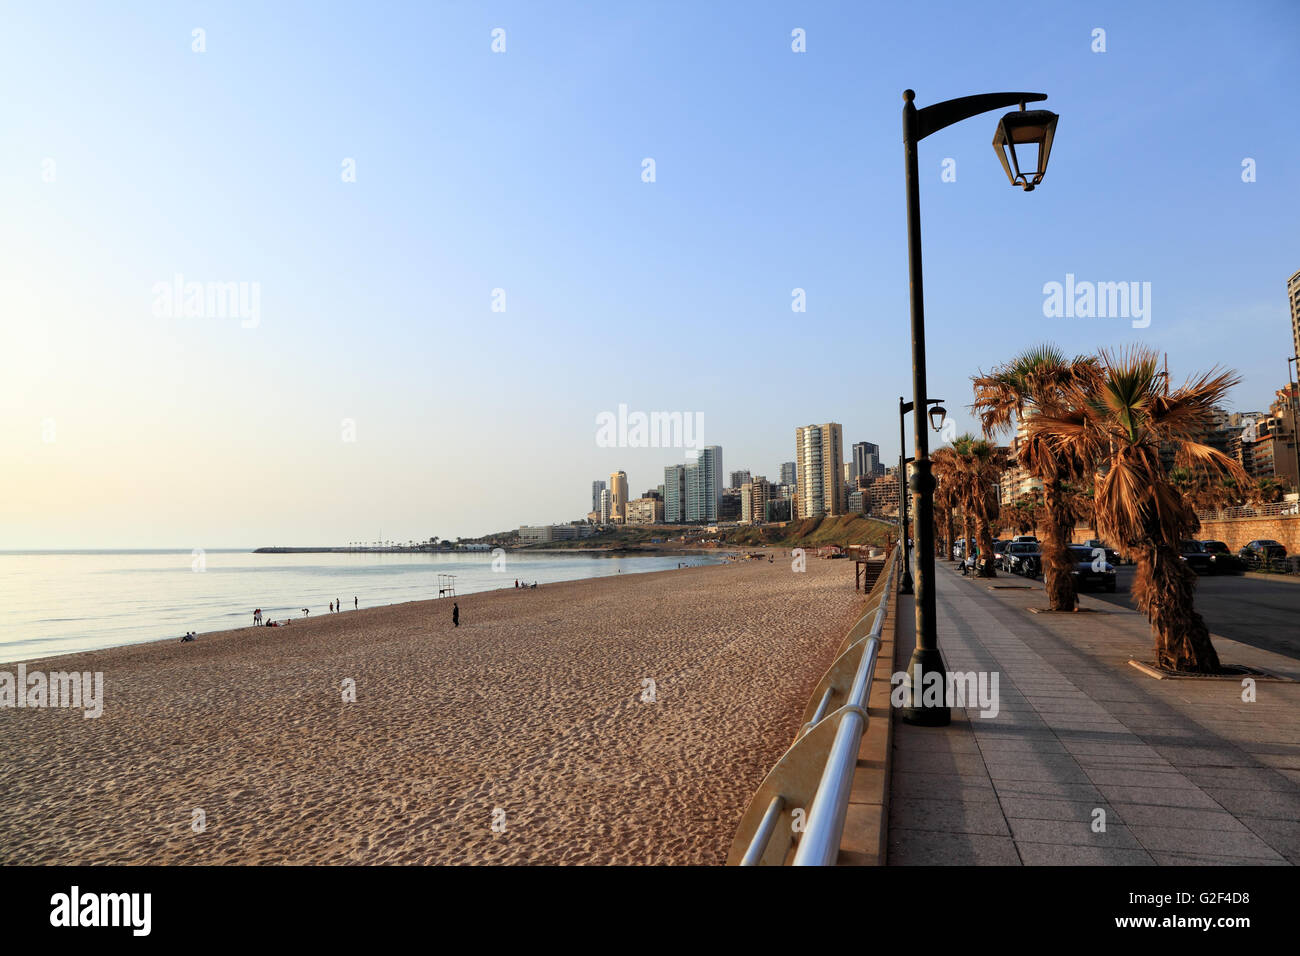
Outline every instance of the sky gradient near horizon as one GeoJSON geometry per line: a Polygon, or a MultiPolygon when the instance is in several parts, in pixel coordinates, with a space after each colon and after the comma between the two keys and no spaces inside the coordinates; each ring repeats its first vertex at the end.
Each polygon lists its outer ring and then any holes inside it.
{"type": "Polygon", "coordinates": [[[584,516],[592,482],[624,469],[634,496],[658,484],[682,450],[600,447],[596,416],[619,408],[702,413],[704,443],[722,445],[724,468],[777,478],[801,424],[842,422],[845,449],[864,439],[897,456],[897,396],[911,397],[901,114],[903,88],[917,89],[918,104],[991,90],[1042,90],[1061,119],[1045,183],[1031,194],[1009,188],[990,144],[998,112],[967,120],[922,142],[920,164],[931,392],[969,429],[970,376],[1046,339],[1073,353],[1142,342],[1166,353],[1175,381],[1220,363],[1241,373],[1232,408],[1263,410],[1286,379],[1291,338],[1284,283],[1300,266],[1300,126],[1295,120],[1300,3],[1190,4],[1048,4],[1011,19],[1004,5],[585,3],[243,4],[7,4],[0,39],[0,198],[0,439],[3,449],[0,548],[265,546],[462,536],[584,516]],[[1044,317],[1044,285],[1070,274],[1080,281],[1151,283],[1151,321],[1044,317]],[[156,283],[257,283],[257,320],[157,314],[156,283]],[[792,289],[805,289],[807,312],[791,312],[792,289]],[[793,29],[806,31],[806,53],[791,52],[793,29]],[[1092,52],[1094,28],[1105,29],[1106,53],[1092,52]],[[492,52],[493,29],[505,30],[506,52],[492,52]],[[642,181],[643,159],[655,160],[655,182],[642,181]],[[505,312],[493,311],[493,289],[505,289],[505,312]]]}

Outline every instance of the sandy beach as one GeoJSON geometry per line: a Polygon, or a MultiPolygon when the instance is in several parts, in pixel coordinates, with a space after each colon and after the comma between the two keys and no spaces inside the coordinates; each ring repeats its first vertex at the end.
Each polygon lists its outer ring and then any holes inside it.
{"type": "Polygon", "coordinates": [[[104,672],[104,714],[95,720],[71,710],[0,709],[0,863],[257,864],[298,863],[721,864],[737,823],[755,788],[793,738],[802,709],[863,599],[853,588],[853,562],[808,559],[806,573],[795,574],[779,551],[775,560],[622,576],[461,597],[461,627],[452,627],[450,601],[426,601],[297,620],[285,629],[250,628],[27,663],[28,670],[104,672]],[[345,680],[355,680],[355,702],[344,701],[345,680]],[[655,701],[642,701],[652,680],[655,701]]]}

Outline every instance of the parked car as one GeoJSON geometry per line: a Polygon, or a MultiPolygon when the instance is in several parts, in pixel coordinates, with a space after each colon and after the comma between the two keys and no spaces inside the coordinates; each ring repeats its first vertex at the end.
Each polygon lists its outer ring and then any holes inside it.
{"type": "Polygon", "coordinates": [[[1287,556],[1286,548],[1280,543],[1271,539],[1257,539],[1248,543],[1238,552],[1238,556],[1249,570],[1276,562],[1280,563],[1284,561],[1287,556]]]}
{"type": "Polygon", "coordinates": [[[1100,587],[1111,593],[1116,592],[1116,568],[1093,549],[1086,546],[1072,545],[1067,548],[1074,566],[1071,573],[1077,592],[1092,587],[1100,587]]]}
{"type": "Polygon", "coordinates": [[[1090,549],[1101,549],[1105,551],[1105,557],[1106,561],[1118,567],[1121,563],[1118,552],[1099,539],[1089,539],[1083,544],[1090,549]]]}
{"type": "Polygon", "coordinates": [[[1210,574],[1214,568],[1211,562],[1211,555],[1205,551],[1200,541],[1188,540],[1179,542],[1180,559],[1197,574],[1210,574]]]}
{"type": "Polygon", "coordinates": [[[1033,535],[1017,535],[1011,541],[1011,543],[1038,543],[1039,539],[1033,535]]]}
{"type": "Polygon", "coordinates": [[[1236,555],[1231,552],[1225,542],[1214,540],[1201,540],[1200,544],[1209,558],[1211,573],[1217,574],[1230,573],[1242,573],[1245,569],[1244,562],[1236,555]]]}
{"type": "Polygon", "coordinates": [[[1041,568],[1041,552],[1038,544],[1033,542],[1020,542],[1014,541],[1008,544],[1004,556],[1003,569],[1012,573],[1024,575],[1032,578],[1037,576],[1038,572],[1041,568]]]}
{"type": "Polygon", "coordinates": [[[1001,563],[1007,546],[1010,542],[1003,540],[995,540],[993,543],[993,558],[995,567],[1001,567],[1001,563]]]}

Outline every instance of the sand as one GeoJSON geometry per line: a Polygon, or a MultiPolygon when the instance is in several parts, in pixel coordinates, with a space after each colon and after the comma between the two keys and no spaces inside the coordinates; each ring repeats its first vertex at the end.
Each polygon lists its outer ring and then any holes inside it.
{"type": "Polygon", "coordinates": [[[776,561],[709,566],[459,597],[462,627],[452,628],[450,601],[416,602],[298,620],[286,629],[251,628],[31,662],[31,669],[104,672],[105,710],[97,720],[69,710],[0,709],[0,863],[249,864],[296,863],[722,864],[751,794],[792,740],[807,698],[862,603],[852,584],[853,562],[810,559],[801,575],[779,551],[776,561]],[[355,681],[355,703],[343,700],[347,678],[355,681]],[[641,699],[653,679],[656,701],[641,699]]]}

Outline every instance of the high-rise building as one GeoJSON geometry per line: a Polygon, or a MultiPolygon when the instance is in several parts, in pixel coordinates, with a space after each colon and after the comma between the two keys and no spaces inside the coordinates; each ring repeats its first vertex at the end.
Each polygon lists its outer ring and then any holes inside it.
{"type": "Polygon", "coordinates": [[[656,497],[646,496],[629,502],[627,508],[627,524],[652,524],[663,523],[663,502],[656,497]]]}
{"type": "Polygon", "coordinates": [[[749,470],[738,470],[730,473],[729,482],[730,489],[739,489],[746,483],[751,482],[751,474],[749,470]]]}
{"type": "Polygon", "coordinates": [[[606,489],[606,482],[602,480],[596,480],[592,482],[592,511],[599,511],[600,507],[600,493],[606,489]]]}
{"type": "Polygon", "coordinates": [[[627,521],[626,509],[628,498],[628,486],[626,473],[621,470],[610,475],[609,491],[610,495],[610,519],[615,523],[622,523],[627,521]]]}
{"type": "Polygon", "coordinates": [[[685,521],[685,504],[686,494],[685,475],[686,465],[671,465],[665,467],[664,472],[663,496],[664,502],[664,522],[669,523],[681,523],[685,521]]]}
{"type": "Polygon", "coordinates": [[[779,484],[794,487],[797,483],[797,472],[796,463],[792,461],[780,464],[780,477],[779,484]]]}
{"type": "Polygon", "coordinates": [[[1292,326],[1293,340],[1293,356],[1300,356],[1300,270],[1290,277],[1288,281],[1288,296],[1292,326]]]}
{"type": "Polygon", "coordinates": [[[771,486],[765,477],[759,476],[741,486],[741,513],[740,520],[744,523],[760,524],[767,520],[767,503],[771,495],[771,486]]]}
{"type": "Polygon", "coordinates": [[[600,496],[600,502],[599,511],[600,519],[599,523],[603,525],[610,523],[610,492],[606,489],[602,489],[600,496]]]}
{"type": "Polygon", "coordinates": [[[706,446],[698,451],[695,460],[686,465],[685,521],[689,523],[716,523],[720,516],[723,490],[722,451],[721,446],[706,446]]]}
{"type": "Polygon", "coordinates": [[[802,518],[820,515],[840,515],[844,513],[846,505],[842,444],[842,426],[836,422],[796,428],[797,474],[797,517],[802,518]]]}
{"type": "Polygon", "coordinates": [[[874,478],[884,473],[884,466],[880,459],[880,450],[877,444],[863,441],[855,443],[852,447],[853,462],[854,468],[850,478],[874,478]]]}

